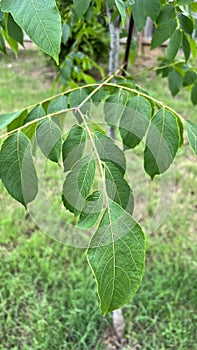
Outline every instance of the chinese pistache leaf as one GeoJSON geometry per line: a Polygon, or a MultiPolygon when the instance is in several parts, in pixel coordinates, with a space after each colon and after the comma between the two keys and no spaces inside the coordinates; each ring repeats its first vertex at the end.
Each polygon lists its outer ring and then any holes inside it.
{"type": "Polygon", "coordinates": [[[139,32],[142,31],[145,26],[147,18],[148,17],[146,9],[145,0],[136,0],[133,6],[132,5],[132,10],[134,21],[136,25],[137,29],[139,32]]]}
{"type": "Polygon", "coordinates": [[[109,312],[119,308],[132,299],[140,285],[143,276],[145,257],[145,241],[143,232],[141,228],[132,218],[129,214],[116,203],[111,200],[103,215],[98,228],[94,234],[90,242],[89,248],[87,253],[88,261],[93,271],[97,283],[98,295],[99,295],[101,311],[105,315],[109,312]]]}
{"type": "Polygon", "coordinates": [[[168,76],[168,80],[169,88],[173,97],[177,95],[177,94],[180,90],[182,86],[182,84],[183,78],[181,74],[175,70],[170,71],[170,72],[168,76]]]}
{"type": "Polygon", "coordinates": [[[194,105],[196,105],[197,103],[197,81],[192,88],[191,95],[191,100],[194,105]]]}
{"type": "Polygon", "coordinates": [[[67,108],[67,97],[63,95],[61,96],[60,96],[52,100],[49,104],[47,109],[47,113],[50,114],[55,113],[59,111],[64,110],[67,108]]]}
{"type": "Polygon", "coordinates": [[[49,55],[54,58],[57,63],[60,50],[61,37],[62,33],[61,28],[61,17],[58,11],[55,0],[2,0],[1,5],[2,11],[6,12],[10,12],[15,21],[41,49],[49,55]]]}
{"type": "Polygon", "coordinates": [[[125,24],[126,16],[126,9],[125,4],[123,0],[115,0],[115,4],[121,17],[122,23],[125,24]]]}
{"type": "Polygon", "coordinates": [[[80,19],[83,18],[84,15],[87,11],[89,7],[92,0],[82,0],[84,1],[79,0],[75,0],[73,1],[74,5],[74,8],[77,14],[80,19]]]}
{"type": "Polygon", "coordinates": [[[23,32],[22,30],[14,20],[11,14],[9,14],[8,17],[7,25],[8,33],[11,37],[22,45],[23,45],[23,32]]]}
{"type": "Polygon", "coordinates": [[[68,24],[64,23],[62,26],[62,36],[61,40],[64,45],[66,45],[67,42],[69,38],[71,32],[70,28],[68,24]]]}
{"type": "Polygon", "coordinates": [[[114,163],[109,162],[105,162],[104,165],[106,190],[109,197],[111,199],[118,204],[129,213],[132,214],[134,206],[134,201],[132,191],[128,183],[124,178],[121,172],[118,167],[115,166],[114,163]]]}
{"type": "Polygon", "coordinates": [[[64,183],[63,188],[63,200],[65,207],[76,215],[76,216],[80,214],[85,206],[86,200],[89,194],[94,181],[95,173],[95,161],[92,156],[88,155],[79,160],[74,166],[68,174],[64,183]]]}
{"type": "Polygon", "coordinates": [[[34,120],[39,119],[45,116],[46,114],[44,109],[42,105],[38,105],[29,112],[26,119],[25,118],[25,123],[28,123],[34,120]]]}
{"type": "Polygon", "coordinates": [[[168,169],[175,157],[177,151],[181,142],[181,132],[180,128],[179,123],[175,115],[170,111],[163,108],[156,113],[153,117],[151,121],[146,139],[146,145],[144,155],[144,164],[145,170],[149,176],[153,179],[156,174],[160,174],[164,172],[168,169]]]}
{"type": "Polygon", "coordinates": [[[38,189],[38,183],[36,171],[34,167],[33,160],[31,152],[31,148],[29,139],[21,132],[17,132],[7,138],[4,142],[1,149],[0,154],[0,177],[5,187],[11,196],[21,203],[26,207],[29,202],[33,201],[36,196],[38,189]]]}
{"type": "MultiPolygon", "coordinates": [[[[76,108],[88,97],[88,93],[87,93],[86,89],[80,88],[70,93],[68,99],[70,106],[70,108],[76,108]]],[[[79,123],[81,123],[83,121],[81,116],[79,112],[75,112],[73,113],[76,118],[78,122],[79,123]]],[[[85,104],[81,109],[81,111],[85,114],[89,105],[85,104]]]]}
{"type": "Polygon", "coordinates": [[[77,125],[73,125],[66,139],[63,144],[62,150],[62,154],[64,166],[64,170],[65,172],[70,170],[75,164],[78,160],[82,158],[82,157],[86,142],[86,137],[87,137],[85,129],[77,125]]]}
{"type": "Polygon", "coordinates": [[[1,34],[1,31],[0,34],[0,51],[4,53],[5,55],[7,53],[6,46],[4,38],[1,34]]]}
{"type": "Polygon", "coordinates": [[[181,29],[177,29],[174,33],[170,39],[167,49],[166,53],[169,60],[173,60],[175,57],[179,49],[181,44],[182,34],[180,30],[181,29]]]}
{"type": "Polygon", "coordinates": [[[197,156],[197,124],[194,123],[188,120],[185,120],[186,129],[189,142],[191,147],[197,156]]]}
{"type": "Polygon", "coordinates": [[[118,167],[122,174],[124,174],[126,169],[126,163],[125,156],[122,150],[116,145],[112,139],[105,135],[99,132],[94,133],[94,138],[97,151],[100,158],[103,162],[111,162],[115,164],[117,168],[118,167]]]}
{"type": "Polygon", "coordinates": [[[119,127],[120,133],[123,143],[125,149],[129,148],[133,148],[137,146],[144,136],[149,124],[150,119],[151,117],[152,109],[150,104],[146,98],[140,96],[136,96],[129,100],[127,104],[127,108],[125,109],[120,121],[120,125],[119,127]]]}
{"type": "Polygon", "coordinates": [[[109,96],[105,101],[104,106],[104,110],[105,120],[109,126],[116,126],[125,108],[126,103],[129,95],[128,92],[120,89],[117,90],[119,91],[115,94],[109,96]]]}
{"type": "Polygon", "coordinates": [[[192,20],[188,17],[184,15],[181,13],[180,12],[178,16],[180,24],[180,25],[184,32],[188,33],[190,36],[192,33],[194,28],[192,20]]]}
{"type": "Polygon", "coordinates": [[[7,126],[22,115],[25,112],[23,111],[17,111],[19,112],[15,112],[7,114],[0,115],[0,130],[6,127],[7,126]]]}
{"type": "Polygon", "coordinates": [[[189,42],[185,34],[183,32],[182,35],[182,47],[186,62],[189,59],[191,51],[189,42]]]}
{"type": "Polygon", "coordinates": [[[171,37],[176,29],[177,25],[176,19],[172,18],[174,19],[170,19],[169,21],[163,22],[160,24],[159,24],[154,33],[152,38],[151,47],[153,49],[159,46],[166,40],[171,37]]]}
{"type": "Polygon", "coordinates": [[[197,81],[197,76],[196,72],[192,71],[187,71],[183,79],[183,84],[184,88],[186,86],[192,85],[195,81],[196,79],[197,81]]]}
{"type": "Polygon", "coordinates": [[[96,223],[102,211],[103,203],[103,192],[101,191],[96,191],[86,198],[85,205],[80,215],[79,220],[77,226],[78,228],[89,229],[93,227],[96,223]]]}
{"type": "Polygon", "coordinates": [[[39,124],[36,131],[36,137],[38,145],[41,151],[46,157],[47,158],[54,162],[58,162],[60,158],[61,154],[61,148],[62,144],[61,135],[61,131],[60,129],[54,121],[49,117],[47,119],[39,124]]]}

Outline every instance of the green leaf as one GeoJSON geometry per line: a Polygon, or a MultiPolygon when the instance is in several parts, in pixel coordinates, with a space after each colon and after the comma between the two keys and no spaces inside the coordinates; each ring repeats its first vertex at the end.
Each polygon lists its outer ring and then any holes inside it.
{"type": "Polygon", "coordinates": [[[190,45],[188,40],[184,33],[182,35],[182,47],[186,62],[188,60],[190,56],[190,51],[191,53],[190,49],[190,45]]]}
{"type": "Polygon", "coordinates": [[[66,45],[67,42],[69,38],[71,33],[70,28],[68,25],[69,24],[64,23],[62,27],[62,36],[61,40],[64,45],[66,45]]]}
{"type": "Polygon", "coordinates": [[[197,124],[194,123],[188,120],[183,121],[185,122],[187,134],[189,142],[191,147],[197,156],[197,124]]]}
{"type": "Polygon", "coordinates": [[[95,143],[98,154],[101,160],[105,162],[111,162],[113,163],[118,167],[122,174],[125,174],[126,164],[125,156],[122,150],[116,145],[112,139],[105,135],[99,132],[95,132],[94,137],[95,143]]]}
{"type": "Polygon", "coordinates": [[[65,172],[70,170],[75,164],[78,160],[82,158],[82,157],[86,142],[86,133],[85,129],[77,125],[73,125],[64,143],[63,144],[62,150],[62,154],[64,166],[64,170],[65,172]]]}
{"type": "Polygon", "coordinates": [[[160,0],[148,0],[147,2],[146,0],[146,5],[145,5],[146,7],[148,16],[150,16],[153,21],[154,22],[155,22],[159,14],[160,14],[161,8],[160,0]]]}
{"type": "Polygon", "coordinates": [[[172,19],[166,22],[159,24],[156,30],[153,35],[151,44],[151,48],[153,49],[159,46],[166,40],[171,37],[174,32],[176,29],[177,24],[176,19],[172,19]]]}
{"type": "Polygon", "coordinates": [[[196,72],[192,71],[187,71],[183,79],[183,86],[185,87],[193,84],[197,78],[197,76],[196,72]]]}
{"type": "Polygon", "coordinates": [[[6,139],[3,144],[0,153],[0,177],[4,185],[11,196],[15,199],[21,203],[26,207],[29,202],[33,201],[36,196],[38,189],[38,182],[36,172],[35,170],[31,153],[30,140],[21,132],[17,132],[6,139]]]}
{"type": "Polygon", "coordinates": [[[175,57],[181,44],[182,35],[180,30],[178,28],[174,33],[170,39],[170,41],[167,48],[166,52],[167,56],[168,59],[172,61],[175,57]]]}
{"type": "Polygon", "coordinates": [[[196,105],[197,103],[197,82],[196,82],[192,89],[191,94],[191,100],[194,105],[196,105]]]}
{"type": "Polygon", "coordinates": [[[183,29],[183,31],[190,35],[191,35],[194,29],[193,23],[190,18],[186,16],[181,13],[179,13],[178,16],[181,28],[183,29]]]}
{"type": "MultiPolygon", "coordinates": [[[[77,108],[81,103],[82,102],[88,97],[88,92],[87,94],[86,89],[81,88],[74,91],[69,94],[68,101],[70,105],[71,108],[77,108]]],[[[79,113],[77,112],[75,112],[73,113],[79,123],[83,122],[82,121],[82,119],[79,113]]],[[[87,110],[87,103],[85,106],[81,108],[81,111],[85,113],[87,110]]],[[[88,101],[89,103],[89,100],[88,101]]]]}
{"type": "Polygon", "coordinates": [[[190,6],[190,7],[193,12],[197,12],[197,3],[194,3],[193,0],[192,0],[190,6]]]}
{"type": "Polygon", "coordinates": [[[191,50],[193,63],[195,63],[195,62],[197,55],[197,45],[196,40],[192,37],[189,38],[190,48],[191,50]]]}
{"type": "Polygon", "coordinates": [[[115,4],[121,17],[122,23],[124,26],[126,19],[126,11],[125,4],[123,0],[115,0],[115,4]]]}
{"type": "Polygon", "coordinates": [[[95,160],[92,156],[88,155],[89,156],[84,157],[77,162],[68,174],[64,183],[63,188],[63,199],[65,207],[72,212],[77,216],[81,213],[86,203],[86,199],[89,194],[94,181],[95,173],[95,160]]]}
{"type": "Polygon", "coordinates": [[[167,22],[172,19],[176,17],[175,9],[173,5],[169,4],[168,5],[168,6],[163,7],[163,8],[157,19],[157,23],[160,24],[165,23],[163,22],[167,22]]]}
{"type": "Polygon", "coordinates": [[[98,219],[101,214],[103,206],[103,192],[101,191],[96,191],[91,194],[91,195],[87,197],[84,208],[83,209],[79,218],[79,220],[77,226],[78,228],[89,229],[93,227],[96,223],[98,220],[98,219]]]}
{"type": "Polygon", "coordinates": [[[163,108],[156,113],[153,117],[150,125],[146,139],[146,144],[144,156],[144,165],[146,173],[153,179],[156,174],[160,174],[164,172],[168,169],[172,162],[175,157],[177,151],[181,142],[180,137],[181,139],[179,124],[175,115],[171,112],[163,108]]]}
{"type": "Polygon", "coordinates": [[[132,6],[132,10],[134,21],[138,31],[142,31],[145,26],[148,15],[147,14],[145,0],[136,0],[134,5],[132,6]]]}
{"type": "Polygon", "coordinates": [[[18,42],[23,46],[23,32],[22,30],[14,20],[11,14],[9,14],[8,17],[7,28],[9,36],[10,36],[15,40],[18,42]]]}
{"type": "Polygon", "coordinates": [[[49,104],[47,110],[47,114],[50,114],[55,113],[59,111],[64,110],[67,108],[67,97],[63,95],[61,96],[60,96],[52,100],[49,104]]]}
{"type": "Polygon", "coordinates": [[[144,136],[148,126],[152,111],[151,106],[147,99],[140,96],[136,96],[128,101],[127,106],[121,118],[120,122],[120,126],[119,128],[124,147],[125,148],[134,148],[141,141],[144,136]]]}
{"type": "Polygon", "coordinates": [[[184,5],[182,6],[190,4],[195,0],[178,0],[176,1],[177,5],[181,6],[184,5]]]}
{"type": "Polygon", "coordinates": [[[169,88],[171,92],[172,96],[176,96],[176,94],[180,91],[182,84],[183,79],[182,75],[180,75],[177,71],[173,70],[169,73],[168,78],[169,88]]]}
{"type": "Polygon", "coordinates": [[[61,154],[61,145],[62,147],[61,138],[61,131],[60,129],[54,121],[49,117],[44,121],[39,124],[36,131],[36,136],[38,145],[43,154],[49,159],[54,162],[58,162],[60,158],[61,154]]]}
{"type": "Polygon", "coordinates": [[[126,103],[128,99],[128,92],[120,89],[117,90],[119,91],[115,94],[109,96],[105,101],[104,106],[104,110],[105,120],[109,126],[116,126],[125,108],[126,103]]]}
{"type": "Polygon", "coordinates": [[[6,41],[9,45],[12,50],[15,54],[16,56],[18,53],[18,42],[11,37],[9,36],[7,31],[4,31],[4,36],[6,40],[6,41]]]}
{"type": "Polygon", "coordinates": [[[20,111],[16,112],[7,114],[0,115],[0,130],[6,127],[7,126],[16,119],[19,118],[24,111],[20,111]]]}
{"type": "MultiPolygon", "coordinates": [[[[27,116],[28,112],[29,111],[25,110],[23,112],[22,110],[18,117],[13,120],[7,127],[7,130],[10,131],[16,130],[18,128],[23,125],[24,125],[24,121],[27,116]]],[[[23,129],[23,133],[25,133],[24,131],[23,129]]]]}
{"type": "Polygon", "coordinates": [[[5,55],[7,52],[5,43],[4,38],[0,32],[0,51],[2,51],[5,55]]]}
{"type": "Polygon", "coordinates": [[[93,271],[97,283],[98,295],[99,295],[101,311],[105,315],[109,312],[119,308],[130,301],[135,294],[140,285],[143,276],[145,255],[145,241],[143,232],[140,226],[134,221],[130,215],[121,208],[118,204],[111,202],[104,213],[98,228],[91,240],[89,248],[87,253],[88,261],[93,271]]]}
{"type": "Polygon", "coordinates": [[[82,0],[84,1],[78,0],[73,0],[74,6],[74,8],[79,18],[82,19],[84,15],[87,11],[89,7],[92,0],[82,0]]]}
{"type": "Polygon", "coordinates": [[[25,118],[25,123],[31,122],[31,121],[39,119],[45,116],[46,114],[44,108],[43,109],[42,105],[39,105],[37,106],[31,110],[27,116],[26,120],[25,118]]]}
{"type": "Polygon", "coordinates": [[[15,21],[28,35],[42,50],[55,59],[56,62],[58,63],[60,49],[61,37],[61,18],[57,8],[55,0],[1,0],[1,6],[3,11],[11,13],[15,21]]]}
{"type": "Polygon", "coordinates": [[[105,174],[105,180],[107,193],[110,199],[111,199],[118,204],[129,213],[132,214],[133,212],[134,205],[134,201],[132,191],[129,185],[125,179],[124,178],[120,170],[113,163],[109,162],[105,162],[104,164],[105,174]]]}

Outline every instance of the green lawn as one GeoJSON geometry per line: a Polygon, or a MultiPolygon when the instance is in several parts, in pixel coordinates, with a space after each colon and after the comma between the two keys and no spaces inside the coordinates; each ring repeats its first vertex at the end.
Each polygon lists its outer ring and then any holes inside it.
{"type": "MultiPolygon", "coordinates": [[[[51,239],[40,232],[21,206],[10,197],[1,186],[0,193],[1,208],[0,213],[0,349],[30,350],[83,350],[108,349],[104,339],[110,328],[111,316],[104,318],[100,314],[95,285],[91,272],[85,260],[84,251],[68,247],[51,239]]],[[[196,192],[197,184],[197,167],[195,158],[185,142],[184,148],[178,153],[175,164],[175,176],[174,203],[168,216],[157,230],[147,234],[147,257],[146,268],[142,286],[133,301],[123,308],[126,325],[125,336],[128,342],[123,349],[162,350],[166,349],[181,350],[197,350],[197,295],[196,291],[197,277],[197,241],[195,229],[197,214],[196,192]]],[[[21,52],[18,59],[0,56],[0,77],[1,81],[0,98],[0,113],[16,110],[51,96],[51,78],[45,76],[51,71],[45,65],[44,57],[36,52],[21,52]]],[[[154,96],[166,102],[183,115],[197,122],[197,107],[192,107],[185,90],[175,100],[170,97],[165,80],[153,79],[153,72],[145,73],[139,68],[138,73],[138,81],[146,89],[150,89],[154,96]]],[[[146,230],[148,219],[153,215],[161,182],[157,178],[153,183],[149,182],[149,197],[146,210],[141,222],[146,230]]],[[[164,194],[172,189],[165,187],[164,194]]]]}

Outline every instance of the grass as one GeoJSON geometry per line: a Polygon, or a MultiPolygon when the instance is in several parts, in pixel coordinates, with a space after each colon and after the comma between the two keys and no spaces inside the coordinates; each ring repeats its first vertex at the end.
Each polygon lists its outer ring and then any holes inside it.
{"type": "MultiPolygon", "coordinates": [[[[70,248],[53,240],[41,233],[27,215],[22,207],[9,197],[5,190],[1,187],[0,192],[1,209],[0,214],[0,349],[43,350],[81,349],[94,350],[108,349],[107,344],[110,340],[102,343],[111,322],[111,317],[103,318],[100,313],[94,280],[85,259],[83,250],[70,248]]],[[[185,143],[184,149],[178,152],[175,164],[175,186],[173,195],[174,203],[168,216],[157,230],[147,235],[147,260],[145,273],[142,285],[134,299],[123,310],[126,325],[125,334],[127,341],[124,349],[162,350],[166,349],[181,350],[197,350],[197,336],[196,332],[197,316],[197,297],[196,293],[197,269],[197,240],[195,236],[195,227],[197,215],[196,199],[197,177],[197,168],[194,156],[185,143]]],[[[35,52],[22,52],[17,60],[12,57],[1,57],[0,74],[2,83],[0,95],[1,103],[1,113],[12,111],[48,97],[51,93],[51,80],[44,75],[49,71],[45,64],[43,56],[35,52]]],[[[192,106],[185,91],[176,99],[172,99],[169,95],[166,82],[153,78],[153,72],[145,73],[138,69],[138,81],[146,89],[150,88],[153,95],[167,103],[185,116],[190,116],[190,120],[197,121],[197,108],[192,106]]],[[[160,186],[159,178],[152,183],[148,182],[149,196],[145,213],[140,223],[147,229],[147,221],[154,213],[160,186]]],[[[56,174],[52,180],[52,188],[55,184],[56,174]]],[[[166,186],[165,192],[170,191],[166,186]]]]}

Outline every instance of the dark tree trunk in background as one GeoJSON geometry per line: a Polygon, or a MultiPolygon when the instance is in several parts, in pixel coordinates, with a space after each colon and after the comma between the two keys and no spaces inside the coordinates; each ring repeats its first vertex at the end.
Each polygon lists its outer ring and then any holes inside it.
{"type": "Polygon", "coordinates": [[[124,60],[124,64],[122,74],[124,77],[126,74],[126,72],[128,68],[129,60],[129,56],[132,40],[133,31],[134,27],[134,21],[132,13],[130,16],[128,32],[126,48],[125,53],[124,60]]]}

